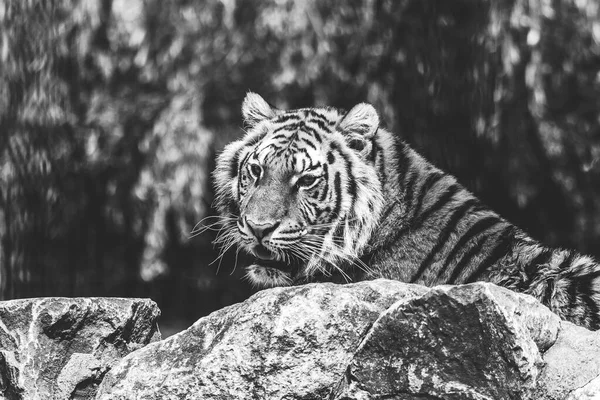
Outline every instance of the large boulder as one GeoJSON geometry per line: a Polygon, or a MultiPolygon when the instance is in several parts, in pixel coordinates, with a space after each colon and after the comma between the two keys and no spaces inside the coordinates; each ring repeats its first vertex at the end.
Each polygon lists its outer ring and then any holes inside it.
{"type": "Polygon", "coordinates": [[[0,398],[9,400],[94,399],[99,384],[109,369],[123,357],[131,352],[160,339],[157,322],[160,311],[153,301],[140,299],[95,298],[40,298],[5,301],[0,303],[0,398]]]}
{"type": "Polygon", "coordinates": [[[151,344],[127,356],[107,374],[98,391],[98,400],[119,399],[340,399],[563,399],[569,395],[587,398],[597,385],[590,381],[600,375],[598,334],[560,321],[557,316],[532,298],[486,283],[429,288],[392,281],[378,280],[348,285],[318,284],[261,291],[245,302],[218,311],[200,320],[187,330],[160,342],[151,344]]]}
{"type": "Polygon", "coordinates": [[[370,330],[355,353],[335,399],[357,399],[370,397],[391,398],[413,395],[429,398],[486,399],[504,399],[531,398],[543,364],[539,348],[549,346],[558,336],[559,318],[534,300],[489,284],[476,284],[450,288],[444,287],[434,289],[422,296],[398,302],[383,313],[370,330]],[[514,307],[526,299],[528,307],[514,307]],[[517,309],[525,311],[526,315],[521,314],[517,309]]]}
{"type": "Polygon", "coordinates": [[[272,289],[260,292],[245,302],[222,309],[200,320],[185,331],[142,349],[119,364],[118,369],[108,374],[98,394],[98,399],[236,399],[325,398],[342,376],[361,340],[381,313],[400,299],[418,296],[427,292],[427,288],[391,281],[345,285],[321,284],[272,289]]]}

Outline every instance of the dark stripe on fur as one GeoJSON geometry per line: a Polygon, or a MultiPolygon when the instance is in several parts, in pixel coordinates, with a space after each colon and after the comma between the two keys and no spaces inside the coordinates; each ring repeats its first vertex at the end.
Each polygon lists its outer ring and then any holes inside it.
{"type": "MultiPolygon", "coordinates": [[[[371,145],[371,150],[368,155],[366,159],[367,162],[373,164],[375,163],[376,158],[378,151],[378,147],[376,141],[376,139],[377,131],[373,137],[372,137],[370,141],[371,145]]],[[[385,178],[382,177],[382,182],[385,182],[385,178]]]]}
{"type": "Polygon", "coordinates": [[[310,171],[320,168],[322,165],[322,163],[318,161],[316,161],[311,158],[310,157],[310,162],[309,166],[307,170],[310,171]],[[315,161],[314,165],[313,162],[313,161],[315,161]]]}
{"type": "Polygon", "coordinates": [[[310,147],[311,147],[315,150],[317,150],[317,146],[309,140],[305,139],[303,139],[302,142],[309,146],[310,147]]]}
{"type": "Polygon", "coordinates": [[[321,202],[323,202],[329,191],[329,178],[328,165],[324,163],[323,168],[323,180],[325,184],[323,190],[321,197],[318,200],[321,202]]]}
{"type": "Polygon", "coordinates": [[[488,271],[490,267],[507,254],[514,237],[515,227],[511,225],[509,225],[502,231],[496,239],[498,242],[493,249],[466,281],[468,283],[476,281],[482,274],[488,271]]]}
{"type": "Polygon", "coordinates": [[[445,176],[443,173],[436,171],[429,173],[425,181],[421,187],[418,195],[416,199],[416,203],[413,209],[412,214],[412,218],[416,217],[421,208],[423,201],[427,194],[435,185],[437,183],[445,176]]]}
{"type": "Polygon", "coordinates": [[[550,306],[550,302],[553,294],[554,288],[554,280],[549,278],[546,282],[546,288],[543,295],[542,299],[540,299],[541,303],[547,306],[550,306]]]}
{"type": "Polygon", "coordinates": [[[444,195],[439,198],[437,202],[414,221],[408,221],[409,223],[402,228],[397,230],[393,236],[393,237],[389,239],[388,243],[393,243],[398,241],[400,237],[404,235],[408,230],[417,228],[428,218],[430,214],[438,210],[446,204],[450,199],[459,189],[458,185],[454,184],[448,188],[448,191],[444,193],[444,195]]]}
{"type": "MultiPolygon", "coordinates": [[[[546,287],[541,302],[550,308],[553,295],[556,280],[561,274],[561,272],[567,270],[570,266],[576,254],[574,251],[569,251],[566,257],[565,256],[558,266],[557,271],[551,275],[550,274],[550,279],[545,279],[546,287]]],[[[567,294],[572,294],[568,288],[567,290],[567,294]]]]}
{"type": "MultiPolygon", "coordinates": [[[[568,254],[558,266],[556,273],[552,275],[550,279],[545,279],[546,287],[541,302],[549,307],[551,304],[556,280],[560,276],[562,271],[568,270],[572,263],[576,255],[575,251],[569,251],[568,254]]],[[[566,290],[569,296],[574,295],[574,291],[570,288],[566,290]]],[[[583,285],[580,285],[580,289],[584,287],[583,285]]],[[[583,296],[584,298],[587,296],[583,296]]],[[[570,299],[571,301],[574,299],[570,299]]]]}
{"type": "Polygon", "coordinates": [[[288,133],[279,133],[270,138],[270,141],[277,141],[281,139],[287,139],[288,137],[288,133]]]}
{"type": "Polygon", "coordinates": [[[589,323],[589,328],[595,330],[600,329],[600,309],[598,305],[592,296],[593,295],[592,284],[595,279],[589,276],[585,276],[585,279],[581,279],[581,282],[579,286],[579,290],[582,294],[583,301],[587,307],[585,307],[585,315],[589,323]]]}
{"type": "Polygon", "coordinates": [[[232,197],[231,199],[227,200],[227,208],[230,214],[234,216],[239,216],[240,214],[240,212],[238,204],[232,197]]]}
{"type": "Polygon", "coordinates": [[[290,121],[298,121],[301,119],[300,116],[297,115],[293,113],[286,113],[282,115],[281,115],[276,118],[274,122],[277,123],[284,123],[290,121]]]}
{"type": "MultiPolygon", "coordinates": [[[[410,227],[415,228],[421,226],[432,215],[437,212],[445,206],[454,196],[460,189],[459,185],[453,184],[447,188],[443,195],[438,198],[435,203],[422,213],[415,218],[410,227]]],[[[474,199],[470,199],[469,201],[473,201],[478,202],[474,199]]]]}
{"type": "Polygon", "coordinates": [[[576,253],[574,251],[570,250],[569,249],[567,257],[564,257],[563,261],[560,263],[559,267],[559,271],[568,269],[571,265],[576,255],[576,253]]]}
{"type": "Polygon", "coordinates": [[[329,164],[333,164],[335,161],[335,157],[332,151],[328,151],[327,156],[327,161],[329,164]]]}
{"type": "Polygon", "coordinates": [[[293,123],[291,124],[287,124],[277,128],[273,131],[274,135],[281,131],[284,131],[293,132],[299,129],[305,125],[304,122],[300,121],[300,122],[293,123]]]}
{"type": "Polygon", "coordinates": [[[581,285],[577,277],[573,277],[570,281],[568,286],[567,293],[569,301],[569,310],[573,310],[577,307],[578,303],[577,293],[580,286],[581,285]]]}
{"type": "MultiPolygon", "coordinates": [[[[299,210],[303,217],[305,221],[309,221],[311,220],[310,216],[307,211],[308,210],[311,208],[303,207],[299,207],[299,210]]],[[[315,218],[318,216],[314,215],[313,214],[313,218],[315,218]]]]}
{"type": "MultiPolygon", "coordinates": [[[[414,188],[418,177],[416,173],[408,173],[406,186],[404,192],[404,203],[406,207],[407,214],[412,210],[411,205],[412,207],[412,203],[414,192],[414,188]]],[[[405,219],[407,216],[405,214],[405,219]]]]}
{"type": "Polygon", "coordinates": [[[341,176],[340,172],[336,172],[334,178],[334,191],[336,195],[335,206],[328,220],[328,223],[332,222],[335,218],[338,218],[341,207],[341,176]]]}
{"type": "Polygon", "coordinates": [[[427,269],[431,267],[431,264],[434,259],[440,252],[447,243],[449,236],[455,231],[458,224],[476,203],[472,199],[467,201],[455,209],[450,217],[445,224],[440,233],[435,244],[421,263],[416,273],[410,281],[414,283],[418,280],[427,269]]]}
{"type": "Polygon", "coordinates": [[[243,147],[235,151],[234,155],[231,160],[229,166],[229,170],[230,174],[229,178],[232,179],[238,176],[239,161],[239,157],[243,147]]]}
{"type": "Polygon", "coordinates": [[[397,158],[398,166],[398,178],[400,190],[404,192],[405,186],[406,176],[410,166],[411,162],[408,152],[407,145],[402,141],[396,138],[395,142],[397,158]]]}
{"type": "Polygon", "coordinates": [[[319,144],[322,144],[322,139],[320,133],[318,133],[314,134],[314,136],[315,140],[319,142],[319,144]]]}
{"type": "MultiPolygon", "coordinates": [[[[240,176],[241,176],[241,174],[242,169],[245,164],[249,158],[252,154],[252,152],[248,152],[242,161],[242,162],[239,163],[238,170],[238,176],[240,176]]],[[[241,177],[238,180],[238,201],[240,201],[241,191],[242,185],[242,181],[241,177]]]]}
{"type": "MultiPolygon", "coordinates": [[[[401,143],[398,148],[399,154],[398,160],[399,172],[398,179],[400,190],[403,193],[405,175],[409,164],[409,160],[403,150],[405,146],[403,142],[399,141],[401,143]]],[[[385,172],[385,159],[384,152],[380,150],[379,154],[380,158],[379,173],[380,178],[383,184],[387,181],[387,176],[385,172]]],[[[398,202],[398,199],[394,197],[394,201],[389,204],[384,210],[379,220],[386,220],[389,216],[395,209],[398,202]]],[[[378,147],[378,148],[382,149],[379,144],[375,139],[374,141],[378,147]]]]}
{"type": "Polygon", "coordinates": [[[438,271],[436,278],[436,280],[442,277],[450,264],[459,252],[464,249],[467,243],[487,230],[501,222],[500,218],[494,215],[480,219],[467,230],[454,245],[447,256],[443,265],[438,271]]]}
{"type": "Polygon", "coordinates": [[[373,148],[376,153],[376,156],[373,161],[376,165],[377,161],[377,156],[379,156],[379,162],[380,162],[378,170],[379,178],[384,185],[388,178],[387,174],[385,170],[385,154],[382,148],[379,144],[377,135],[374,135],[372,142],[373,148]]]}
{"type": "Polygon", "coordinates": [[[308,109],[306,110],[305,111],[306,115],[320,120],[329,125],[331,125],[333,121],[329,121],[326,116],[312,109],[308,109]]]}
{"type": "Polygon", "coordinates": [[[524,269],[527,276],[530,280],[534,280],[539,271],[541,266],[548,263],[552,259],[553,251],[549,249],[544,249],[526,265],[524,269]]]}
{"type": "Polygon", "coordinates": [[[247,153],[243,159],[239,164],[238,169],[238,175],[240,175],[243,167],[251,156],[252,156],[253,152],[252,153],[251,151],[247,153]]]}
{"type": "Polygon", "coordinates": [[[305,124],[303,127],[302,131],[308,133],[313,134],[311,135],[316,136],[320,134],[317,130],[305,124]]]}
{"type": "MultiPolygon", "coordinates": [[[[570,309],[574,309],[576,307],[577,295],[577,287],[574,285],[577,281],[576,277],[570,277],[569,284],[567,290],[567,294],[569,299],[570,309]]],[[[565,257],[558,267],[558,273],[560,274],[562,270],[567,271],[571,266],[576,255],[575,251],[570,251],[567,257],[565,257]]]]}
{"type": "Polygon", "coordinates": [[[352,210],[354,207],[355,202],[357,193],[357,187],[355,179],[353,175],[352,168],[352,162],[346,153],[339,151],[338,154],[343,158],[345,166],[346,172],[346,176],[348,184],[348,189],[349,195],[351,199],[351,204],[349,209],[352,210]]]}
{"type": "Polygon", "coordinates": [[[329,127],[323,120],[319,119],[312,119],[307,122],[314,123],[319,126],[319,128],[328,133],[330,133],[330,129],[329,127]]]}
{"type": "Polygon", "coordinates": [[[479,237],[479,240],[472,248],[467,251],[455,265],[452,274],[449,279],[444,283],[454,284],[465,269],[471,262],[472,259],[478,254],[479,254],[484,244],[488,238],[487,236],[479,237]]]}

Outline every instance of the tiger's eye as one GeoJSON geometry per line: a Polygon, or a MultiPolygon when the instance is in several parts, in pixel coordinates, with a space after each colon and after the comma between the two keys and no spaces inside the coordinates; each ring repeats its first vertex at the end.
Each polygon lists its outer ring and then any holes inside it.
{"type": "Polygon", "coordinates": [[[300,187],[309,187],[313,185],[317,180],[319,178],[316,176],[306,175],[299,178],[296,184],[300,187]]]}
{"type": "Polygon", "coordinates": [[[356,139],[352,139],[349,143],[348,145],[350,148],[360,152],[361,151],[363,150],[365,146],[365,142],[362,140],[356,139]]]}
{"type": "Polygon", "coordinates": [[[262,168],[257,164],[251,164],[250,167],[250,171],[252,175],[256,178],[259,178],[261,174],[262,170],[262,168]]]}

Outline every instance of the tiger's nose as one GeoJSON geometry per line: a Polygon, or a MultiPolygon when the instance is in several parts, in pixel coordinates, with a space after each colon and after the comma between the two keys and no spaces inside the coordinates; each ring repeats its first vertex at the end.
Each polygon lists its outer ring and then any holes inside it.
{"type": "Polygon", "coordinates": [[[260,244],[263,239],[268,239],[272,233],[279,225],[281,221],[277,221],[271,222],[272,221],[262,222],[257,222],[247,219],[246,221],[249,228],[260,244]]]}

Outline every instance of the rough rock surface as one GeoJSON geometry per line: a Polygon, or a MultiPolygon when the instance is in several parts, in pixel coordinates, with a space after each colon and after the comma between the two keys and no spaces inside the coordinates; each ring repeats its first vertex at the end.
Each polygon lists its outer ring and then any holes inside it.
{"type": "Polygon", "coordinates": [[[97,399],[346,399],[563,399],[570,395],[572,399],[589,399],[598,384],[592,380],[600,375],[599,357],[600,335],[564,322],[532,298],[485,283],[429,288],[392,281],[379,280],[348,285],[318,284],[262,291],[245,302],[218,311],[200,320],[189,329],[161,342],[151,344],[127,356],[107,374],[98,391],[97,399]]]}
{"type": "Polygon", "coordinates": [[[161,340],[156,321],[161,312],[151,300],[107,298],[40,298],[5,301],[0,303],[0,398],[9,400],[88,399],[94,399],[99,384],[108,370],[125,355],[151,342],[161,340]]]}
{"type": "Polygon", "coordinates": [[[569,400],[582,399],[600,399],[600,331],[594,332],[567,322],[563,322],[556,342],[544,355],[545,367],[541,377],[538,398],[543,399],[564,399],[568,396],[569,400]]]}
{"type": "Polygon", "coordinates": [[[526,309],[526,316],[513,313],[522,296],[488,284],[477,284],[450,288],[446,287],[437,288],[420,297],[396,303],[380,317],[365,337],[354,356],[342,385],[342,389],[334,398],[347,399],[376,397],[387,398],[414,396],[431,396],[435,398],[492,399],[531,398],[543,363],[536,341],[545,344],[556,339],[560,320],[546,308],[532,300],[526,309]],[[518,320],[531,320],[531,326],[544,326],[551,333],[540,334],[540,329],[530,330],[518,320]]]}
{"type": "Polygon", "coordinates": [[[157,343],[151,344],[128,357],[107,375],[98,393],[99,399],[297,399],[319,399],[328,396],[331,386],[340,379],[361,339],[381,313],[398,300],[424,294],[428,289],[414,285],[410,286],[392,281],[381,281],[344,286],[328,284],[309,285],[289,288],[277,288],[260,292],[247,301],[215,312],[200,320],[187,330],[157,343]]]}
{"type": "Polygon", "coordinates": [[[600,399],[600,377],[597,377],[591,381],[584,386],[572,392],[566,400],[595,400],[600,399]]]}

